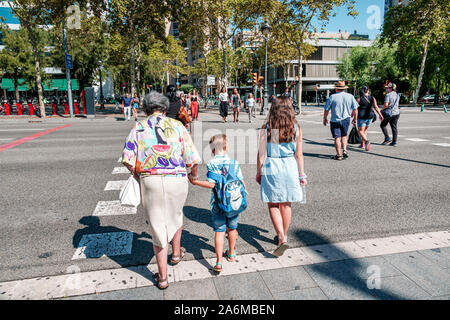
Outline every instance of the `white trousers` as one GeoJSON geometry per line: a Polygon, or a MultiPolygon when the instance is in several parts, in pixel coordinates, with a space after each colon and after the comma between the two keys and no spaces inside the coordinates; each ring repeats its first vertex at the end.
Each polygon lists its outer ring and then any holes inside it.
{"type": "Polygon", "coordinates": [[[131,106],[127,107],[124,107],[124,117],[128,119],[129,120],[130,120],[131,114],[131,106]]]}

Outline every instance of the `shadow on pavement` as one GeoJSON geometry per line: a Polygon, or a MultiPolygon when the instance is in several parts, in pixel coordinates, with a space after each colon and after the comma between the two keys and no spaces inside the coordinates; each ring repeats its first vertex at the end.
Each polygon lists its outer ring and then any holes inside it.
{"type": "MultiPolygon", "coordinates": [[[[368,267],[360,263],[358,259],[355,259],[347,254],[347,253],[332,245],[327,238],[313,231],[299,229],[294,232],[300,242],[307,246],[322,244],[330,245],[332,248],[331,252],[326,253],[343,257],[341,261],[319,263],[308,266],[314,272],[324,276],[333,282],[338,282],[339,284],[351,289],[356,290],[366,295],[370,295],[376,299],[387,300],[403,300],[404,298],[386,290],[378,289],[369,289],[368,283],[372,281],[361,278],[361,274],[366,274],[370,275],[368,267]]],[[[320,250],[315,250],[317,254],[326,258],[328,256],[320,250]]]]}
{"type": "MultiPolygon", "coordinates": [[[[264,241],[270,243],[274,243],[274,240],[266,237],[261,233],[268,233],[269,231],[258,227],[253,225],[250,225],[239,222],[238,229],[239,237],[250,245],[255,248],[260,252],[264,252],[265,250],[260,244],[257,240],[264,241]]],[[[211,211],[202,208],[198,208],[190,206],[185,206],[183,210],[185,217],[194,222],[203,223],[207,225],[211,228],[211,235],[213,232],[212,215],[211,211]]],[[[208,245],[213,253],[215,251],[215,247],[208,245]]],[[[190,251],[186,245],[187,252],[193,253],[195,252],[190,251]]],[[[192,236],[203,239],[203,237],[196,236],[192,236]]],[[[183,235],[182,236],[182,243],[186,243],[183,240],[183,235]]],[[[194,247],[193,250],[197,250],[199,249],[194,247]]],[[[183,231],[183,234],[186,232],[188,231],[183,231]]]]}
{"type": "Polygon", "coordinates": [[[99,217],[94,216],[85,216],[79,220],[79,223],[87,227],[76,231],[73,238],[73,244],[74,248],[78,249],[84,236],[94,235],[95,234],[116,233],[120,232],[125,233],[132,233],[132,249],[131,254],[115,255],[110,254],[111,249],[116,249],[120,250],[120,248],[114,248],[108,238],[101,240],[93,239],[87,243],[83,243],[86,247],[84,253],[87,259],[95,259],[105,255],[110,259],[117,263],[121,266],[139,274],[156,283],[153,278],[153,274],[146,267],[154,256],[153,245],[150,241],[144,239],[151,239],[151,236],[145,232],[139,234],[112,226],[101,226],[99,217]],[[136,266],[142,266],[142,268],[136,268],[136,266]]]}

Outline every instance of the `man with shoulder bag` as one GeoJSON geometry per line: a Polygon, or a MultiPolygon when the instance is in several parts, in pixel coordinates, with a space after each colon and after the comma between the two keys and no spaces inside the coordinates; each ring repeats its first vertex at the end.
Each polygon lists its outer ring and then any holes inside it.
{"type": "Polygon", "coordinates": [[[381,112],[384,118],[380,125],[382,131],[385,137],[385,141],[381,144],[385,145],[389,144],[390,146],[397,147],[398,128],[397,127],[400,114],[399,105],[400,97],[396,91],[396,85],[391,82],[387,86],[387,93],[385,97],[385,102],[381,112]],[[393,137],[391,141],[388,131],[386,127],[388,123],[390,124],[392,131],[393,137]]]}

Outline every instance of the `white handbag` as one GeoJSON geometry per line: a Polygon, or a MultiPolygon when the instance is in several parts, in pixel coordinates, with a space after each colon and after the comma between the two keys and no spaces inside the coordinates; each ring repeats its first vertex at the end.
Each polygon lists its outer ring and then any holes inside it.
{"type": "Polygon", "coordinates": [[[123,188],[120,193],[120,199],[121,205],[126,206],[130,206],[137,207],[140,203],[141,201],[140,186],[139,182],[132,174],[127,181],[127,182],[123,188]]]}

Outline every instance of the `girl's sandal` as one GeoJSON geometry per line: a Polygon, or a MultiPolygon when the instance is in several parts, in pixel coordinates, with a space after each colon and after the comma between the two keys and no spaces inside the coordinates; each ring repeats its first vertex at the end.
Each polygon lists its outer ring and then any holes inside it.
{"type": "Polygon", "coordinates": [[[184,247],[180,247],[180,255],[176,256],[177,255],[172,255],[172,257],[170,261],[171,264],[174,265],[178,264],[184,257],[186,252],[186,249],[184,247]]]}
{"type": "Polygon", "coordinates": [[[225,255],[228,262],[234,262],[236,259],[236,252],[235,250],[235,254],[231,254],[227,253],[230,251],[226,250],[225,255]]]}
{"type": "Polygon", "coordinates": [[[220,273],[222,270],[222,264],[219,262],[218,261],[214,267],[213,266],[213,271],[217,273],[220,273]],[[220,265],[220,269],[219,267],[220,265]]]}
{"type": "Polygon", "coordinates": [[[169,285],[168,280],[167,278],[163,279],[160,279],[159,274],[160,273],[155,273],[153,277],[154,277],[155,281],[157,281],[157,286],[160,290],[164,290],[164,289],[168,288],[169,285]]]}

